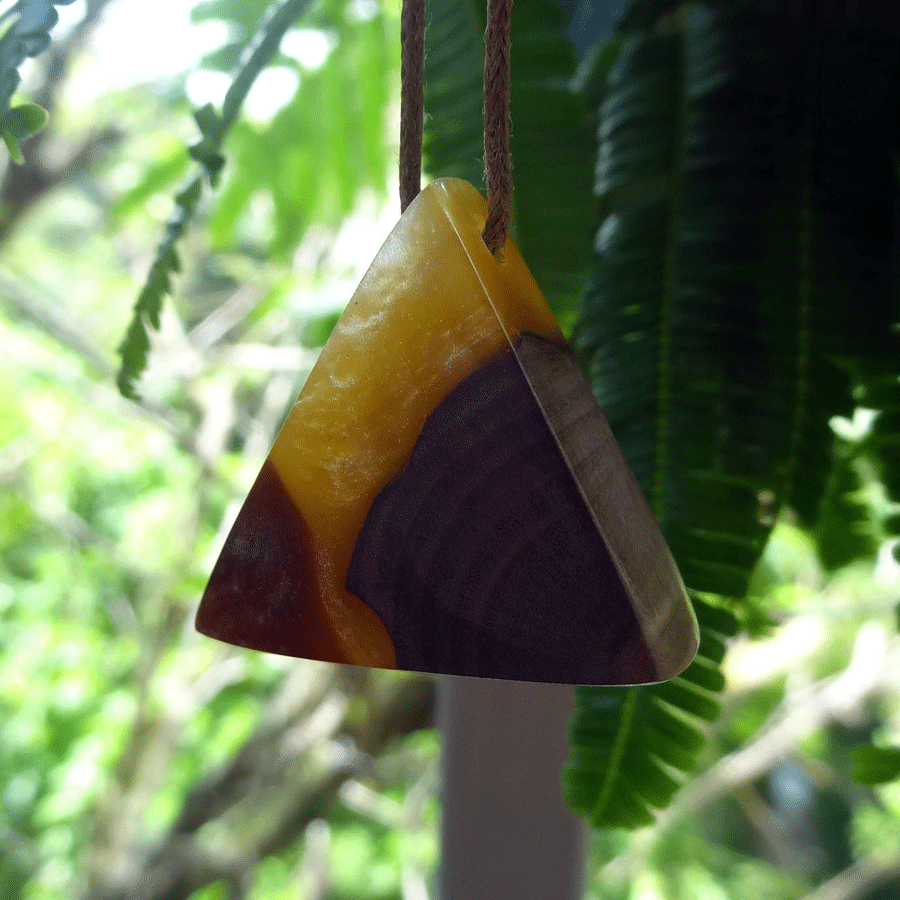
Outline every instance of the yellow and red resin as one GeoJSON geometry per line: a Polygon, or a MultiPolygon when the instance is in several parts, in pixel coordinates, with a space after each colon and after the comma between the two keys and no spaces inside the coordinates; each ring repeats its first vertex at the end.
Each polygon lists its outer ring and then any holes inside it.
{"type": "Polygon", "coordinates": [[[426,418],[453,388],[484,365],[509,352],[514,342],[524,331],[563,345],[563,336],[531,274],[510,240],[495,259],[482,240],[487,203],[471,185],[458,179],[442,179],[423,190],[392,231],[345,310],[272,447],[266,468],[255,488],[268,494],[282,486],[302,521],[295,536],[311,570],[300,593],[304,602],[292,621],[256,627],[252,616],[241,622],[236,596],[227,603],[208,592],[198,615],[199,630],[240,645],[331,661],[381,667],[395,666],[394,647],[378,616],[343,586],[356,541],[373,498],[402,472],[426,418]],[[259,631],[270,626],[276,631],[268,641],[259,631]]]}

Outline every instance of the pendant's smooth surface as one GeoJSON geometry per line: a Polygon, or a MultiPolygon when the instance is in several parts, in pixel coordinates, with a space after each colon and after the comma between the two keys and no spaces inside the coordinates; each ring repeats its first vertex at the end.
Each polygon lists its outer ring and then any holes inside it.
{"type": "Polygon", "coordinates": [[[427,187],[405,212],[367,272],[303,388],[231,530],[197,612],[197,630],[218,639],[252,649],[333,662],[518,680],[592,684],[630,684],[665,680],[685,669],[697,651],[697,626],[679,573],[655,520],[534,280],[510,241],[495,259],[481,240],[487,204],[472,186],[446,178],[427,187]]]}

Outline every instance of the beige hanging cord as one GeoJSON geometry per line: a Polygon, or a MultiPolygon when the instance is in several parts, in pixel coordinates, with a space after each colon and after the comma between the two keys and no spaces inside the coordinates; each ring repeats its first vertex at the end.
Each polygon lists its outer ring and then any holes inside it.
{"type": "Polygon", "coordinates": [[[488,203],[488,216],[482,237],[492,254],[496,254],[505,242],[509,232],[511,212],[512,174],[510,147],[510,29],[512,0],[488,0],[487,26],[485,33],[484,100],[484,147],[485,181],[488,203]]]}
{"type": "Polygon", "coordinates": [[[403,0],[401,16],[401,106],[399,170],[401,214],[421,190],[421,162],[424,109],[423,93],[424,79],[423,69],[424,63],[425,0],[403,0]]]}
{"type": "MultiPolygon", "coordinates": [[[[510,29],[512,0],[488,0],[485,41],[484,88],[484,158],[488,211],[483,237],[492,254],[496,254],[505,242],[509,232],[511,214],[512,174],[510,150],[510,29]]],[[[403,0],[401,16],[401,111],[399,169],[401,212],[405,210],[420,191],[423,120],[425,0],[403,0]]]]}

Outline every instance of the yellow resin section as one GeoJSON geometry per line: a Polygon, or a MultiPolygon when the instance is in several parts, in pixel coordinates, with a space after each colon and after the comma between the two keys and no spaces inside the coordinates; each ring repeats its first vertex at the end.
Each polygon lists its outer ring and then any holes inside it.
{"type": "Polygon", "coordinates": [[[350,663],[382,667],[395,666],[393,646],[378,617],[363,602],[345,590],[344,583],[359,532],[374,497],[403,471],[425,420],[453,388],[479,368],[503,355],[523,331],[562,343],[563,338],[542,294],[513,244],[509,240],[495,259],[480,238],[487,212],[485,200],[469,183],[452,178],[431,183],[410,205],[382,247],[343,314],[275,442],[269,457],[291,498],[309,527],[320,602],[333,629],[336,642],[350,663]]]}

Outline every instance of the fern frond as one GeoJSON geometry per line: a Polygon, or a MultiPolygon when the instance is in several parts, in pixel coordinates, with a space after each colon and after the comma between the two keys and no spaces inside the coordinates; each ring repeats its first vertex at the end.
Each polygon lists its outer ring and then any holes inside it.
{"type": "MultiPolygon", "coordinates": [[[[825,128],[849,102],[847,92],[825,91],[817,80],[827,60],[797,22],[724,7],[692,10],[678,33],[635,35],[622,51],[603,106],[598,188],[611,212],[599,231],[597,268],[576,329],[575,347],[626,456],[649,497],[689,588],[740,597],[769,531],[761,498],[773,508],[788,504],[809,524],[815,519],[834,459],[830,417],[852,410],[850,361],[888,339],[893,303],[889,297],[895,266],[897,176],[885,180],[893,126],[875,114],[876,127],[856,119],[850,132],[831,135],[825,128]],[[853,197],[860,192],[871,201],[875,220],[867,220],[853,197]],[[848,184],[837,179],[838,156],[855,171],[848,184]],[[798,45],[810,49],[796,61],[798,45]]],[[[877,91],[877,76],[867,100],[870,114],[887,110],[890,99],[877,91]]],[[[888,63],[879,38],[872,47],[878,73],[888,63]]]]}
{"type": "Polygon", "coordinates": [[[653,810],[667,806],[687,773],[692,771],[705,741],[703,725],[719,717],[719,697],[725,682],[721,669],[726,639],[736,633],[739,624],[730,612],[697,599],[694,604],[700,626],[701,640],[697,657],[683,674],[663,684],[626,688],[579,687],[575,689],[575,710],[569,729],[570,757],[564,772],[565,796],[570,807],[597,827],[639,827],[653,822],[653,810]]]}
{"type": "Polygon", "coordinates": [[[146,281],[139,294],[131,321],[119,350],[122,361],[116,381],[120,391],[128,399],[137,399],[135,384],[145,369],[150,342],[147,327],[158,329],[164,296],[171,291],[172,276],[180,267],[176,245],[195,214],[202,192],[204,180],[215,186],[225,162],[221,149],[226,136],[237,120],[241,107],[255,79],[275,54],[284,35],[299,15],[309,4],[310,0],[277,0],[270,7],[247,49],[245,60],[226,94],[221,115],[209,104],[195,111],[194,115],[201,135],[200,140],[188,149],[189,155],[202,166],[203,174],[190,180],[175,198],[176,209],[169,222],[146,281]]]}
{"type": "Polygon", "coordinates": [[[164,238],[160,244],[146,281],[140,292],[134,308],[133,316],[119,349],[123,361],[117,377],[117,384],[122,395],[133,400],[139,400],[134,384],[145,368],[150,345],[147,327],[158,330],[165,295],[170,292],[172,278],[181,268],[176,246],[194,216],[202,191],[202,177],[196,177],[175,198],[175,210],[167,225],[164,238]]]}
{"type": "MultiPolygon", "coordinates": [[[[852,372],[873,351],[886,360],[896,305],[898,184],[890,161],[897,144],[894,108],[899,37],[834,27],[742,2],[687,7],[662,30],[633,33],[622,48],[603,101],[597,187],[607,216],[596,238],[597,264],[572,342],[607,418],[654,510],[689,589],[723,597],[742,598],[778,508],[788,505],[807,527],[816,520],[835,459],[831,417],[852,411],[852,372]]],[[[633,825],[651,820],[651,808],[670,791],[663,775],[651,775],[654,792],[615,791],[605,768],[624,772],[623,748],[635,745],[636,766],[652,760],[655,735],[640,737],[639,688],[619,701],[583,688],[578,696],[615,704],[613,739],[598,732],[592,765],[582,765],[589,740],[582,734],[573,748],[572,803],[599,823],[633,825]]],[[[678,680],[650,694],[663,694],[680,715],[714,715],[713,698],[699,699],[678,680]]],[[[884,408],[900,409],[896,376],[884,408]]],[[[689,748],[697,735],[682,731],[689,748]]]]}

